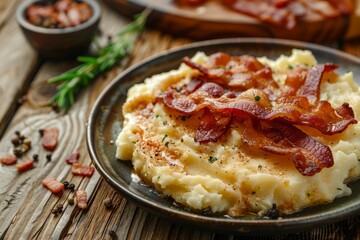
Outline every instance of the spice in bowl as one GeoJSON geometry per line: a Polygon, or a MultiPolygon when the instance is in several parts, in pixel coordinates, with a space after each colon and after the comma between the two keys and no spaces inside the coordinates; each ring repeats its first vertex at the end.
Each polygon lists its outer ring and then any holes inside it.
{"type": "Polygon", "coordinates": [[[91,8],[86,2],[73,0],[56,0],[58,1],[44,2],[40,2],[34,3],[27,7],[26,14],[28,22],[32,24],[40,27],[49,28],[64,28],[73,27],[83,23],[90,19],[93,13],[91,8]]]}

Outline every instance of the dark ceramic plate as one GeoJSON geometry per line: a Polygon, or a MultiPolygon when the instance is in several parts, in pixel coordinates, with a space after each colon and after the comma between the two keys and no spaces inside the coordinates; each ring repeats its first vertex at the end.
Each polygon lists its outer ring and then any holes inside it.
{"type": "MultiPolygon", "coordinates": [[[[299,231],[333,223],[339,221],[359,212],[360,208],[360,181],[349,184],[353,192],[351,196],[340,198],[329,204],[308,208],[298,213],[286,216],[277,220],[246,218],[228,218],[220,216],[207,216],[187,210],[175,204],[171,199],[163,197],[151,188],[142,184],[133,182],[131,178],[132,170],[131,162],[114,159],[116,146],[110,142],[115,141],[121,129],[123,117],[121,109],[126,97],[127,89],[137,83],[141,82],[147,77],[178,67],[184,56],[193,56],[198,50],[209,54],[221,51],[236,55],[249,54],[255,56],[265,56],[274,59],[282,54],[289,55],[292,48],[307,49],[312,51],[319,63],[330,62],[340,65],[339,73],[344,73],[349,70],[353,71],[355,76],[360,76],[360,60],[342,52],[322,46],[294,41],[249,38],[242,39],[226,39],[201,42],[189,45],[165,52],[146,60],[127,70],[120,75],[106,88],[98,99],[91,113],[87,130],[87,142],[90,155],[98,171],[114,188],[131,201],[157,215],[190,226],[215,231],[240,234],[277,234],[286,232],[299,231]]],[[[358,78],[356,83],[360,84],[358,78]]]]}

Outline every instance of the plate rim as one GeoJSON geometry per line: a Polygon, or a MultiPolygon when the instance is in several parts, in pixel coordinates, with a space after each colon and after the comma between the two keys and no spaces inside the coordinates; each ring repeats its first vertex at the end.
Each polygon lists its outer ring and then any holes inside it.
{"type": "MultiPolygon", "coordinates": [[[[291,232],[323,226],[338,222],[354,215],[360,210],[360,202],[341,211],[337,210],[333,210],[323,213],[317,213],[313,215],[296,217],[296,220],[290,218],[268,219],[254,219],[221,218],[210,216],[206,216],[191,212],[186,212],[158,205],[152,201],[137,197],[134,194],[130,189],[122,186],[113,178],[107,173],[98,158],[93,139],[95,128],[94,124],[97,115],[100,110],[101,101],[112,88],[127,75],[150,62],[164,57],[169,54],[174,54],[178,52],[209,45],[238,44],[252,43],[257,44],[272,44],[281,45],[286,47],[301,48],[310,50],[314,49],[327,52],[345,59],[355,62],[360,65],[360,58],[339,50],[318,44],[286,39],[258,38],[224,38],[218,39],[195,42],[169,49],[158,53],[144,59],[126,69],[114,78],[102,91],[97,98],[90,112],[87,123],[86,134],[86,142],[88,151],[91,159],[95,167],[103,178],[118,192],[124,197],[136,205],[160,217],[169,219],[178,223],[183,224],[190,220],[192,225],[204,230],[208,229],[205,224],[219,224],[224,228],[214,228],[213,231],[241,234],[254,234],[251,228],[263,228],[266,230],[272,230],[278,234],[291,232]],[[165,210],[166,214],[162,215],[165,210]],[[176,215],[176,219],[172,218],[176,215]]],[[[271,234],[269,231],[264,234],[271,234]]],[[[263,235],[258,232],[257,235],[263,235]]]]}

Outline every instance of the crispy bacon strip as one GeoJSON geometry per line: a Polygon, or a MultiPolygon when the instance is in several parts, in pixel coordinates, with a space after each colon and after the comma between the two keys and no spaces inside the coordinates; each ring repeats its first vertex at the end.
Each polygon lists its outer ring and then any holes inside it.
{"type": "Polygon", "coordinates": [[[305,176],[311,176],[321,171],[322,168],[327,167],[331,167],[334,163],[332,153],[329,147],[315,140],[297,128],[284,122],[274,121],[268,122],[273,129],[262,129],[258,121],[255,127],[253,121],[244,121],[244,130],[243,134],[244,140],[248,145],[274,154],[283,155],[293,155],[293,161],[295,166],[300,173],[305,176]]]}
{"type": "Polygon", "coordinates": [[[307,75],[304,85],[301,86],[297,93],[298,96],[305,96],[309,99],[311,103],[316,103],[316,101],[318,101],[320,93],[320,86],[322,78],[325,72],[333,71],[334,70],[338,68],[338,66],[334,64],[322,64],[312,67],[307,75]]]}
{"type": "Polygon", "coordinates": [[[333,71],[339,66],[332,64],[322,64],[311,68],[301,67],[287,70],[289,74],[285,82],[285,87],[280,89],[272,77],[271,69],[249,56],[233,57],[223,53],[218,53],[210,56],[208,61],[203,65],[192,62],[189,58],[184,58],[183,62],[192,68],[197,70],[201,73],[187,85],[185,91],[178,92],[172,86],[157,98],[168,108],[184,114],[193,114],[203,110],[195,135],[195,141],[202,143],[218,140],[226,131],[233,118],[242,122],[247,118],[249,123],[245,124],[244,139],[249,146],[279,155],[291,155],[295,166],[300,173],[306,176],[311,176],[319,172],[325,167],[331,167],[333,163],[333,158],[330,148],[315,140],[293,125],[308,126],[318,130],[324,134],[329,135],[340,133],[346,129],[349,125],[357,123],[352,109],[346,102],[335,110],[328,101],[319,101],[320,86],[325,74],[333,71]],[[246,90],[242,92],[238,90],[246,90]]]}
{"type": "Polygon", "coordinates": [[[205,76],[205,78],[199,78],[204,81],[210,81],[224,86],[236,88],[243,90],[246,90],[250,88],[267,89],[271,93],[275,92],[275,89],[279,88],[277,83],[272,78],[272,72],[270,68],[260,63],[256,58],[246,55],[238,57],[231,57],[225,53],[217,53],[210,56],[208,61],[205,66],[193,62],[187,57],[183,58],[183,62],[190,67],[197,70],[205,76]]]}
{"type": "Polygon", "coordinates": [[[231,113],[221,112],[223,113],[217,112],[211,112],[210,110],[206,109],[205,109],[198,126],[195,137],[195,141],[202,143],[213,142],[218,140],[227,130],[229,126],[231,118],[231,113]]]}
{"type": "Polygon", "coordinates": [[[256,119],[267,121],[278,119],[285,121],[291,124],[309,126],[315,128],[327,135],[331,135],[339,133],[343,131],[351,124],[356,124],[357,120],[354,118],[354,114],[351,108],[346,103],[338,109],[333,109],[329,102],[320,101],[318,105],[314,107],[307,102],[306,99],[302,98],[303,101],[293,101],[287,104],[270,101],[266,99],[262,99],[267,107],[261,106],[255,98],[257,96],[264,96],[264,93],[260,94],[262,90],[255,90],[260,93],[251,98],[249,97],[255,91],[251,89],[234,98],[223,96],[219,98],[213,98],[201,90],[201,86],[198,90],[187,96],[177,94],[170,88],[161,99],[167,107],[185,114],[192,114],[204,108],[210,109],[213,111],[230,112],[236,115],[246,115],[256,119]]]}

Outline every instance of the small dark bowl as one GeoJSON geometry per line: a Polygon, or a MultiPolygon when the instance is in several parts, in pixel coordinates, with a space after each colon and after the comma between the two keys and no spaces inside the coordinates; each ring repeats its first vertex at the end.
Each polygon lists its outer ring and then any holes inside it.
{"type": "Polygon", "coordinates": [[[84,52],[88,49],[97,30],[101,15],[101,9],[98,3],[93,0],[82,0],[92,8],[93,13],[90,19],[83,23],[73,27],[61,28],[45,28],[34,25],[27,21],[26,16],[26,10],[31,4],[38,3],[45,3],[52,0],[28,0],[19,5],[16,14],[17,21],[30,45],[44,58],[60,59],[72,57],[80,54],[84,52]]]}

